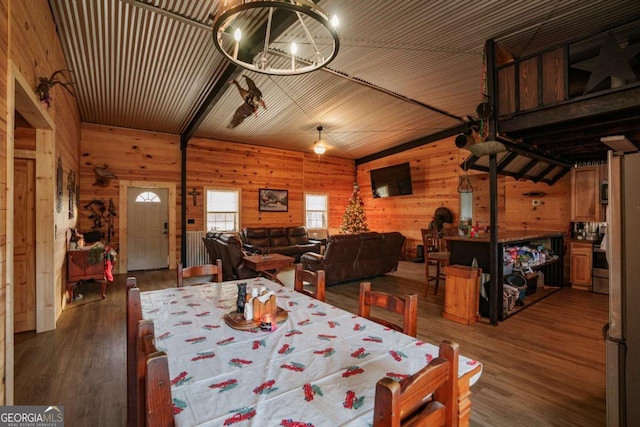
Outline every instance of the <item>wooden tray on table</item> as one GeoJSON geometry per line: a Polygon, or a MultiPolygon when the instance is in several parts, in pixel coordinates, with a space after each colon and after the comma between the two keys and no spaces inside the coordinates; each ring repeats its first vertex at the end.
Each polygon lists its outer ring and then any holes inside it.
{"type": "MultiPolygon", "coordinates": [[[[234,329],[241,330],[252,330],[260,328],[261,322],[260,320],[244,320],[244,314],[234,311],[224,315],[224,319],[226,324],[234,329]]],[[[276,323],[279,324],[285,321],[288,317],[288,312],[280,307],[277,307],[276,314],[276,323]]]]}

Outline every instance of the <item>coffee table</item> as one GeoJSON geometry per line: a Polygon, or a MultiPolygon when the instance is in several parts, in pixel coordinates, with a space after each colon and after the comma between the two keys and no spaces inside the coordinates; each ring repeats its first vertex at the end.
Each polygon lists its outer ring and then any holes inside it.
{"type": "Polygon", "coordinates": [[[291,257],[280,254],[271,254],[267,255],[257,255],[245,256],[243,259],[243,264],[249,268],[274,281],[282,285],[284,285],[277,277],[278,272],[283,268],[293,265],[295,259],[291,257]]]}

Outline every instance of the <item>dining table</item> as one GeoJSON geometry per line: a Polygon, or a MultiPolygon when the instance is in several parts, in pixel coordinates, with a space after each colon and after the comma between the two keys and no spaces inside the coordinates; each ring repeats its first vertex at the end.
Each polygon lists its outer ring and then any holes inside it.
{"type": "MultiPolygon", "coordinates": [[[[141,292],[142,318],[152,320],[155,327],[156,346],[168,355],[174,418],[176,426],[367,426],[372,424],[376,382],[384,377],[402,379],[414,374],[438,355],[438,346],[393,330],[264,278],[257,278],[141,292]],[[280,311],[284,311],[272,328],[263,329],[264,325],[248,328],[226,321],[238,311],[238,286],[245,283],[249,295],[254,287],[260,292],[273,291],[280,311]]],[[[459,359],[458,382],[458,425],[468,425],[471,407],[470,388],[481,375],[482,363],[461,355],[459,359]]]]}

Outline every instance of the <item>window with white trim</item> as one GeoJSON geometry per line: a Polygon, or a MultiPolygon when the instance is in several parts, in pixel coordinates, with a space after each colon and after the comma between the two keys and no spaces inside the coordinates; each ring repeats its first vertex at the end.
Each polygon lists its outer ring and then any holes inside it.
{"type": "Polygon", "coordinates": [[[308,229],[323,229],[327,228],[328,210],[328,196],[325,194],[305,194],[305,227],[308,229]]]}
{"type": "Polygon", "coordinates": [[[206,189],[206,227],[207,231],[231,232],[237,232],[239,228],[240,194],[240,190],[220,189],[206,189]]]}

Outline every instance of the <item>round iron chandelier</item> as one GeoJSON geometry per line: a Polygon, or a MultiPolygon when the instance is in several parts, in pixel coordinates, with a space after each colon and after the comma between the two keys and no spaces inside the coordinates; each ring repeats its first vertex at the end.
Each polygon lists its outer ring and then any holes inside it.
{"type": "Polygon", "coordinates": [[[295,75],[307,73],[321,68],[329,64],[336,56],[339,50],[338,23],[337,17],[330,17],[320,8],[309,0],[230,0],[222,3],[219,11],[213,18],[213,37],[216,48],[230,61],[243,68],[263,74],[276,75],[295,75]]]}

